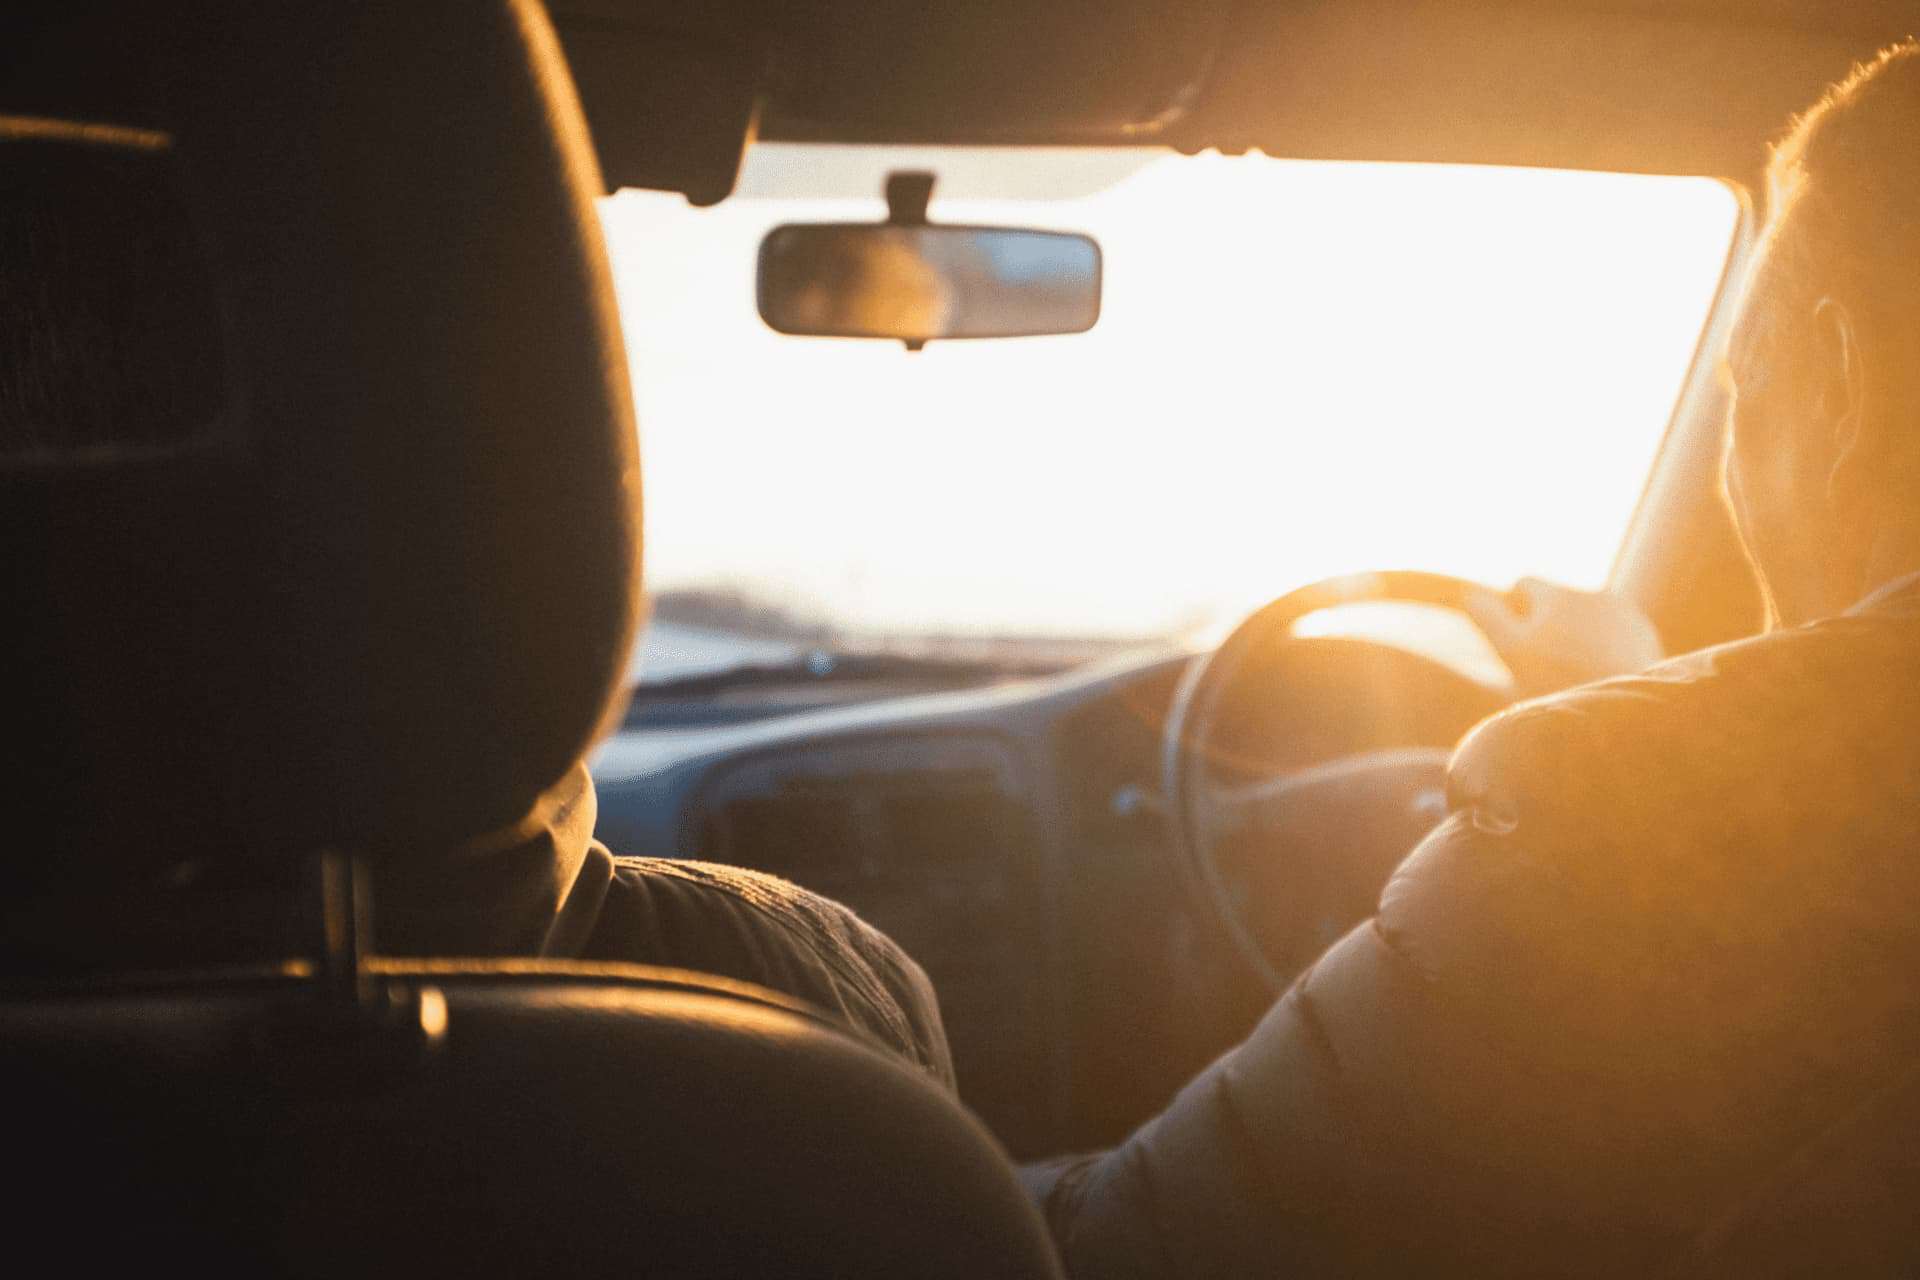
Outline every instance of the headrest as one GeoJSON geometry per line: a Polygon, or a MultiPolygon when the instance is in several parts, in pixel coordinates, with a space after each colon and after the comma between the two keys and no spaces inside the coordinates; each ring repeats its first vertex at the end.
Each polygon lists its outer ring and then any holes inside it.
{"type": "Polygon", "coordinates": [[[242,853],[292,857],[330,846],[385,857],[431,854],[528,817],[609,719],[638,617],[638,479],[626,368],[592,196],[600,189],[579,109],[553,34],[536,0],[413,0],[384,6],[28,5],[0,17],[0,689],[0,801],[8,847],[55,874],[96,874],[105,863],[169,865],[242,853]]]}

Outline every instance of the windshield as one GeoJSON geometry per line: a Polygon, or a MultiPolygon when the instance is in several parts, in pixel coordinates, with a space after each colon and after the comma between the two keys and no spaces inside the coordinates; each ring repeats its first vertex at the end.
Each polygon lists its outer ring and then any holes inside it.
{"type": "Polygon", "coordinates": [[[672,195],[625,191],[602,202],[641,424],[649,582],[657,618],[638,672],[649,679],[824,647],[1135,642],[1191,633],[1319,576],[1378,568],[1428,568],[1502,585],[1526,573],[1590,588],[1603,583],[1660,440],[1720,279],[1738,209],[1729,189],[1708,180],[1454,166],[1318,163],[1135,150],[957,149],[756,145],[734,198],[705,210],[672,195]],[[753,275],[760,238],[783,221],[881,220],[886,173],[909,167],[937,173],[932,219],[1081,230],[1099,239],[1106,269],[1101,319],[1081,336],[934,343],[915,353],[894,342],[781,337],[757,317],[753,275]]]}

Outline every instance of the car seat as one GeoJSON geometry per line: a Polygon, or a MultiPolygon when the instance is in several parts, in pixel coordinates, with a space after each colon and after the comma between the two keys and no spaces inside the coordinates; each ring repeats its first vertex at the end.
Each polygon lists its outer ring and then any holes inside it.
{"type": "Polygon", "coordinates": [[[985,1130],[927,1079],[795,1002],[738,983],[672,970],[534,961],[381,958],[370,871],[525,821],[612,718],[638,616],[638,485],[626,363],[592,199],[599,183],[564,60],[535,0],[309,6],[60,3],[11,5],[0,17],[0,356],[16,363],[0,420],[0,726],[10,888],[0,909],[0,1077],[7,1085],[13,1255],[92,1274],[109,1266],[299,1274],[1052,1275],[1045,1230],[985,1130]],[[47,308],[66,309],[67,337],[38,325],[47,308]]]}

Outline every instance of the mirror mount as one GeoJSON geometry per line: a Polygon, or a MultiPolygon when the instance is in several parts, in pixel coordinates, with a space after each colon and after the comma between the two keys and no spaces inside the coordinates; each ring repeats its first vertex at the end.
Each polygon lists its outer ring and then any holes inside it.
{"type": "MultiPolygon", "coordinates": [[[[896,170],[889,174],[884,185],[884,192],[889,211],[888,224],[905,227],[923,227],[928,225],[928,210],[937,175],[929,171],[896,170]]],[[[916,352],[924,350],[927,342],[924,338],[902,338],[905,351],[916,352]]]]}
{"type": "Polygon", "coordinates": [[[884,191],[889,213],[889,224],[902,226],[928,226],[928,209],[936,178],[932,172],[900,170],[890,173],[885,182],[884,191]]]}

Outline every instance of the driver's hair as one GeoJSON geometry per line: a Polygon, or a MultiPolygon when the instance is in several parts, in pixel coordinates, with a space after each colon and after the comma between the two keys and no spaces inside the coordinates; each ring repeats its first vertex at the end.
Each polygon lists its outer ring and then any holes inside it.
{"type": "Polygon", "coordinates": [[[1793,289],[1836,294],[1886,341],[1911,351],[1920,340],[1920,315],[1911,278],[1888,267],[1910,263],[1920,256],[1920,163],[1916,163],[1915,141],[1920,138],[1920,43],[1910,38],[1885,48],[1830,88],[1815,105],[1796,118],[1773,148],[1767,175],[1767,206],[1762,235],[1776,264],[1775,281],[1793,289]]]}

